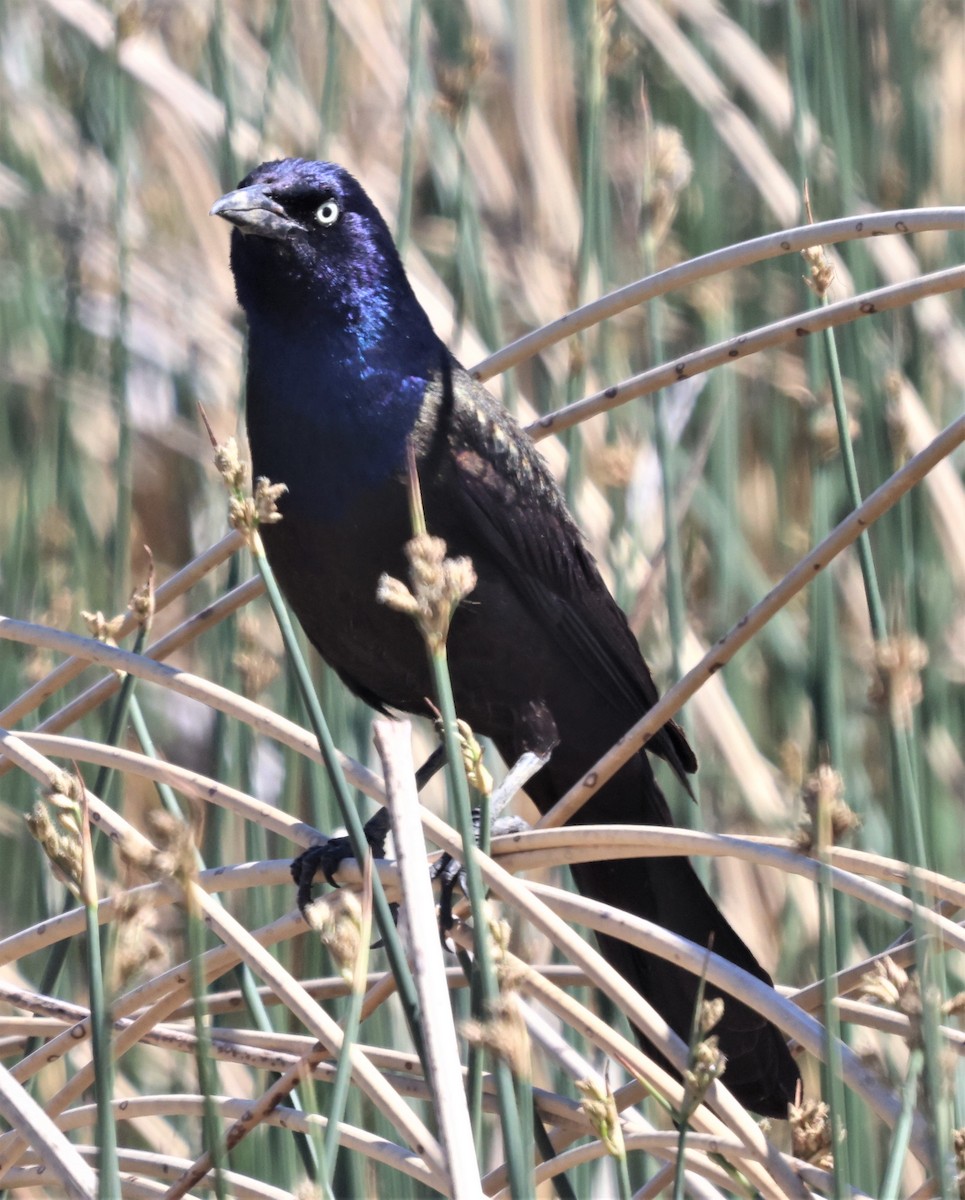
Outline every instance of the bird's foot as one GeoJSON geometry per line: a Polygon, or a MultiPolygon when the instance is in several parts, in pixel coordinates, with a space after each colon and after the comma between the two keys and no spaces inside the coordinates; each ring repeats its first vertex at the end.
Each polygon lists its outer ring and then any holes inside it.
{"type": "MultiPolygon", "coordinates": [[[[319,871],[331,887],[339,887],[334,876],[343,861],[356,857],[349,837],[343,836],[330,838],[327,842],[310,847],[292,861],[290,870],[297,889],[297,904],[304,917],[307,908],[312,902],[312,886],[319,871]]],[[[385,839],[389,831],[389,817],[386,808],[380,808],[363,827],[366,840],[374,858],[385,858],[385,839]]]]}
{"type": "MultiPolygon", "coordinates": [[[[493,792],[491,798],[492,819],[490,829],[493,835],[511,834],[528,828],[527,823],[518,817],[500,815],[515,796],[535,773],[543,767],[549,759],[552,748],[551,744],[542,752],[526,751],[517,761],[493,792]]],[[[447,934],[453,923],[453,899],[457,883],[465,896],[468,890],[463,864],[448,854],[444,854],[433,866],[431,874],[433,881],[440,880],[439,923],[440,933],[444,946],[447,934]]],[[[474,840],[478,846],[480,827],[480,814],[478,809],[473,809],[474,840]]]]}
{"type": "MultiPolygon", "coordinates": [[[[430,872],[431,880],[440,882],[439,915],[439,926],[440,934],[444,947],[447,935],[454,922],[453,907],[456,886],[458,885],[464,896],[468,894],[468,889],[465,869],[463,863],[446,852],[433,865],[430,872]]],[[[491,824],[491,834],[497,836],[519,832],[530,827],[521,817],[511,816],[497,818],[491,824]]],[[[479,844],[480,822],[480,813],[477,808],[472,812],[475,844],[479,844]]]]}

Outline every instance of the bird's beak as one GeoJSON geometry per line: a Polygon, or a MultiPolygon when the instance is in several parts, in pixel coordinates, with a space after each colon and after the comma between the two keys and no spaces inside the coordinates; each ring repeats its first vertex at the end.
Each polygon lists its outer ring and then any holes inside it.
{"type": "Polygon", "coordinates": [[[210,210],[209,215],[221,216],[245,234],[251,234],[278,240],[286,239],[299,227],[272,197],[264,186],[257,184],[227,193],[217,200],[210,210]]]}

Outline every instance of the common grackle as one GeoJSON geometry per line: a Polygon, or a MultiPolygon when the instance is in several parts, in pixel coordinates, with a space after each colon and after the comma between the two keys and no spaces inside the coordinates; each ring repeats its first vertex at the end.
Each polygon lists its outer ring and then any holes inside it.
{"type": "MultiPolygon", "coordinates": [[[[544,812],[658,699],[655,684],[622,612],[608,592],[552,477],[525,432],[446,350],[413,293],[388,229],[368,195],[351,175],[334,164],[291,159],[263,164],[210,210],[232,223],[231,260],[238,298],[248,320],[247,424],[255,473],[289,486],[279,505],[284,519],[263,530],[266,552],[284,592],[313,645],[353,691],[376,708],[427,714],[432,687],[424,645],[411,619],[375,601],[380,575],[406,576],[403,546],[411,535],[406,486],[407,441],[415,448],[429,532],[446,540],[450,555],[470,555],[479,578],[476,588],[455,614],[448,643],[456,710],[512,764],[525,750],[556,748],[526,790],[544,812]]],[[[768,976],[713,903],[685,858],[646,858],[574,865],[572,873],[581,893],[639,915],[722,955],[768,984],[768,976]]],[[[732,997],[725,997],[725,1014],[716,1032],[727,1061],[725,1081],[743,1103],[764,1115],[785,1116],[799,1076],[780,1031],[732,997]]],[[[693,974],[611,937],[598,937],[604,955],[686,1040],[698,985],[693,974]]],[[[640,752],[575,817],[580,823],[672,823],[646,753],[640,752]]],[[[684,779],[697,762],[681,730],[671,721],[647,745],[684,779]]]]}

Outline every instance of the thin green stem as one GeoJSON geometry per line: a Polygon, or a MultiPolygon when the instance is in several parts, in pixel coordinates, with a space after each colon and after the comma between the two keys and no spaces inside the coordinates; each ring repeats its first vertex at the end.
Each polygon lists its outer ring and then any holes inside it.
{"type": "Polygon", "coordinates": [[[899,1118],[892,1131],[889,1154],[879,1194],[882,1200],[899,1200],[913,1121],[915,1117],[920,1078],[925,1056],[920,1048],[915,1048],[910,1053],[905,1081],[902,1091],[902,1106],[899,1118]]]}
{"type": "MultiPolygon", "coordinates": [[[[322,1161],[328,1185],[332,1185],[339,1149],[339,1125],[344,1115],[352,1080],[351,1048],[357,1039],[365,993],[364,984],[371,924],[370,920],[362,933],[363,956],[365,960],[355,972],[353,988],[349,995],[347,1008],[343,1022],[343,1040],[334,1078],[327,1114],[327,1123],[324,1137],[322,1161]]],[[[365,861],[371,865],[371,851],[365,861]]],[[[367,876],[372,873],[369,866],[367,876]]]]}
{"type": "Polygon", "coordinates": [[[90,1000],[92,1054],[95,1070],[96,1119],[98,1156],[98,1200],[112,1200],[121,1193],[118,1170],[116,1129],[112,1104],[114,1068],[111,1052],[111,1016],[104,985],[97,897],[93,886],[94,868],[85,813],[84,843],[85,849],[83,869],[92,886],[83,888],[86,932],[85,942],[90,1000]]]}
{"type": "Polygon", "coordinates": [[[222,183],[227,187],[234,186],[239,177],[239,173],[234,148],[234,138],[236,119],[233,88],[230,73],[230,60],[227,52],[226,21],[224,0],[216,0],[210,32],[210,50],[214,92],[223,102],[225,118],[224,131],[219,144],[222,162],[222,183]]]}
{"type": "MultiPolygon", "coordinates": [[[[500,996],[487,915],[486,893],[476,855],[476,835],[450,676],[444,634],[423,629],[436,700],[441,718],[451,823],[459,833],[463,846],[462,860],[467,893],[473,912],[473,941],[474,959],[471,979],[476,980],[483,1021],[491,1015],[500,996]]],[[[531,1150],[532,1136],[525,1143],[521,1137],[520,1117],[511,1069],[503,1058],[496,1057],[493,1068],[506,1153],[511,1194],[520,1200],[532,1192],[531,1150]]],[[[409,448],[409,506],[414,538],[426,537],[427,529],[414,452],[409,448]]]]}
{"type": "MultiPolygon", "coordinates": [[[[259,993],[257,983],[248,965],[243,962],[236,967],[236,975],[247,1010],[256,1029],[265,1033],[276,1032],[275,1024],[259,993]]],[[[321,1160],[316,1141],[310,1134],[298,1131],[294,1133],[295,1144],[307,1176],[312,1183],[317,1184],[319,1177],[319,1164],[321,1160]]],[[[300,1113],[307,1109],[297,1088],[289,1094],[288,1104],[300,1113]]],[[[280,1077],[273,1072],[270,1077],[273,1083],[280,1077]]]]}
{"type": "MultiPolygon", "coordinates": [[[[906,819],[901,822],[901,828],[910,830],[911,837],[911,853],[907,856],[920,866],[928,867],[924,831],[911,749],[909,744],[910,730],[899,725],[894,712],[890,710],[888,723],[896,792],[895,801],[898,810],[906,819]]],[[[834,331],[828,328],[823,334],[846,487],[852,508],[857,508],[863,500],[859,482],[834,331]]],[[[873,637],[880,646],[888,636],[886,617],[873,557],[869,533],[865,531],[858,537],[857,548],[873,637]]]]}
{"type": "Polygon", "coordinates": [[[210,1038],[207,1020],[206,991],[207,984],[202,965],[204,954],[204,924],[190,899],[187,906],[186,935],[190,970],[195,1038],[195,1060],[199,1087],[203,1100],[202,1125],[205,1143],[211,1156],[214,1191],[219,1200],[229,1200],[224,1177],[227,1166],[227,1155],[222,1121],[212,1098],[219,1092],[216,1061],[211,1051],[210,1038]]]}
{"type": "Polygon", "coordinates": [[[849,1183],[851,1177],[848,1154],[845,1092],[841,1069],[841,1030],[837,1007],[834,980],[838,967],[837,943],[835,929],[834,889],[825,849],[830,842],[829,816],[825,806],[821,806],[816,816],[818,845],[819,956],[823,987],[825,1055],[824,1071],[825,1085],[824,1092],[827,1099],[832,1136],[833,1166],[833,1184],[835,1200],[844,1200],[850,1193],[849,1183]]]}
{"type": "Polygon", "coordinates": [[[420,45],[420,35],[423,0],[410,0],[408,39],[408,72],[403,127],[403,142],[400,175],[399,207],[395,239],[400,256],[404,256],[411,228],[414,179],[414,151],[416,122],[415,118],[422,80],[422,59],[420,45]]]}
{"type": "MultiPolygon", "coordinates": [[[[111,712],[110,722],[105,744],[116,746],[128,711],[136,702],[133,692],[135,677],[128,673],[124,678],[111,712]]],[[[46,962],[39,987],[41,994],[52,995],[58,985],[70,947],[68,938],[55,943],[46,962]]],[[[93,793],[106,802],[108,797],[107,790],[113,777],[111,769],[105,766],[99,769],[92,789],[93,793]]],[[[142,624],[139,628],[132,650],[137,654],[142,650],[148,631],[142,624]]],[[[65,892],[62,914],[71,910],[74,898],[69,890],[65,892]]],[[[39,1043],[36,1039],[30,1039],[25,1048],[25,1057],[33,1053],[39,1043]]]]}
{"type": "Polygon", "coordinates": [[[909,889],[915,904],[913,923],[921,1003],[920,1032],[923,1050],[924,1087],[923,1091],[924,1107],[929,1120],[933,1149],[933,1173],[936,1179],[938,1196],[955,1196],[957,1189],[955,1180],[954,1151],[952,1144],[953,1113],[949,1100],[945,1063],[946,1051],[940,1028],[940,1004],[942,993],[939,971],[942,955],[934,953],[934,938],[926,930],[921,920],[922,904],[928,901],[917,885],[916,873],[912,870],[909,889]]]}
{"type": "MultiPolygon", "coordinates": [[[[133,732],[146,756],[157,759],[159,756],[139,702],[136,695],[132,695],[129,704],[129,716],[133,732]]],[[[182,822],[186,820],[184,812],[173,789],[162,781],[157,781],[155,786],[165,811],[171,816],[182,822]]],[[[199,869],[203,869],[203,860],[198,852],[199,869]]]]}
{"type": "MultiPolygon", "coordinates": [[[[369,850],[361,820],[351,797],[328,726],[320,705],[289,614],[259,539],[255,540],[254,561],[264,581],[269,602],[280,629],[285,649],[323,759],[355,857],[362,864],[369,850]]],[[[425,1067],[425,1053],[420,1025],[421,1012],[411,973],[378,873],[373,874],[373,904],[375,921],[397,984],[408,1027],[420,1059],[425,1067]]]]}
{"type": "Polygon", "coordinates": [[[290,12],[291,0],[275,0],[268,37],[267,54],[268,58],[265,85],[260,114],[257,123],[258,132],[263,140],[274,97],[282,49],[286,46],[286,35],[290,12]]]}
{"type": "Polygon", "coordinates": [[[117,321],[111,349],[110,385],[115,407],[118,431],[118,445],[116,469],[116,501],[114,533],[113,609],[119,611],[126,593],[130,559],[130,536],[133,508],[132,475],[132,435],[127,391],[128,377],[129,292],[128,245],[128,175],[127,128],[128,114],[127,77],[119,62],[120,31],[116,30],[113,46],[113,66],[111,83],[113,100],[111,156],[113,160],[115,183],[114,225],[117,241],[117,321]]]}

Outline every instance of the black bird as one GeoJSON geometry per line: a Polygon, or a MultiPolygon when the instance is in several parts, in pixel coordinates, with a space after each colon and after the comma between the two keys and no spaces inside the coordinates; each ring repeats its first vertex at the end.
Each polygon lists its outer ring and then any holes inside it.
{"type": "MultiPolygon", "coordinates": [[[[284,593],[314,646],[353,691],[374,707],[428,715],[432,687],[424,644],[411,619],[375,601],[380,575],[407,576],[403,548],[411,533],[406,487],[407,441],[415,448],[429,532],[445,539],[450,554],[471,556],[478,586],[455,614],[448,643],[456,709],[477,733],[490,737],[506,762],[556,743],[550,760],[526,789],[544,812],[657,700],[657,689],[621,610],[609,593],[544,461],[516,422],[447,352],[413,293],[388,228],[366,191],[336,164],[289,159],[261,165],[210,210],[232,223],[231,261],[238,298],[248,320],[247,422],[254,472],[289,486],[279,505],[284,519],[263,530],[265,548],[284,593]]],[[[720,954],[769,984],[771,980],[713,903],[687,860],[648,858],[576,865],[572,873],[582,894],[633,912],[720,954]]],[[[717,1031],[727,1062],[725,1081],[744,1104],[764,1115],[785,1116],[799,1077],[780,1031],[728,996],[717,1031]]],[[[598,937],[604,955],[686,1040],[698,986],[694,975],[610,937],[598,937]]],[[[641,751],[577,815],[580,823],[672,823],[646,754],[641,751]]],[[[648,745],[684,779],[697,762],[681,730],[669,722],[648,745]]]]}

